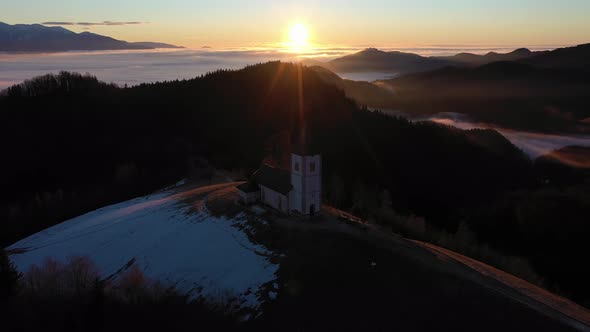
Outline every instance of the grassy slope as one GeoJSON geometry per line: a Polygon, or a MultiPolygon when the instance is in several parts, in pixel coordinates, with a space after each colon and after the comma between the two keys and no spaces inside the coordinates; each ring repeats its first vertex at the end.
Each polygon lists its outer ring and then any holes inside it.
{"type": "Polygon", "coordinates": [[[467,271],[454,263],[441,261],[435,257],[413,248],[397,244],[391,245],[387,248],[379,247],[374,243],[331,231],[309,232],[274,228],[270,230],[270,236],[286,255],[278,272],[280,287],[278,299],[265,309],[265,314],[252,324],[253,329],[310,330],[340,329],[347,330],[407,330],[420,331],[443,330],[466,331],[528,330],[543,331],[567,331],[569,328],[504,296],[473,281],[476,273],[467,271]],[[376,266],[372,267],[370,262],[376,262],[376,266]]]}
{"type": "Polygon", "coordinates": [[[509,293],[498,290],[504,286],[474,270],[452,260],[445,260],[404,239],[388,235],[378,230],[364,231],[337,221],[331,216],[325,214],[314,221],[270,216],[270,223],[260,224],[252,235],[255,241],[263,244],[277,254],[280,267],[277,273],[278,295],[276,299],[263,306],[263,314],[246,325],[247,329],[260,330],[312,331],[319,330],[403,330],[422,331],[443,330],[466,331],[528,330],[543,331],[569,331],[571,328],[513,299],[509,293]]]}

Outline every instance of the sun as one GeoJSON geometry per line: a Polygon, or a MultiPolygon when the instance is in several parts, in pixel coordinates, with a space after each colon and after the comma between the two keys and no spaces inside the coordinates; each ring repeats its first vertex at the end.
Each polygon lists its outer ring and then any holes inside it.
{"type": "Polygon", "coordinates": [[[308,42],[309,32],[307,28],[301,23],[295,23],[289,30],[289,39],[291,48],[300,49],[308,46],[308,42]]]}

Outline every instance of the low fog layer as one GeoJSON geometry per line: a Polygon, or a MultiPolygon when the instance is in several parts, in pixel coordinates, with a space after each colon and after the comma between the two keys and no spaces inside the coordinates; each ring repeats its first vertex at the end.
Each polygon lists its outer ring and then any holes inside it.
{"type": "MultiPolygon", "coordinates": [[[[16,54],[0,53],[0,90],[33,77],[49,73],[56,73],[63,70],[92,74],[104,81],[131,85],[149,82],[190,78],[218,69],[238,69],[247,65],[274,60],[291,61],[301,59],[312,58],[319,61],[328,61],[361,50],[363,47],[313,47],[302,53],[293,53],[288,50],[266,47],[246,49],[226,49],[220,50],[207,48],[199,49],[167,50],[98,51],[90,52],[71,52],[44,54],[16,54]]],[[[480,47],[474,48],[424,47],[420,48],[394,48],[397,50],[429,56],[438,56],[469,52],[480,54],[492,51],[501,52],[512,51],[513,47],[498,48],[480,47]]],[[[357,73],[346,79],[373,81],[371,80],[391,78],[391,73],[357,73]]],[[[395,49],[381,48],[386,51],[395,49]]]]}
{"type": "MultiPolygon", "coordinates": [[[[590,136],[572,135],[544,134],[493,127],[486,124],[472,122],[464,115],[452,113],[445,113],[418,120],[427,120],[463,129],[488,128],[492,128],[500,133],[533,159],[549,153],[554,150],[569,146],[582,146],[586,147],[590,146],[590,136]]],[[[399,111],[396,115],[400,115],[399,111]]]]}

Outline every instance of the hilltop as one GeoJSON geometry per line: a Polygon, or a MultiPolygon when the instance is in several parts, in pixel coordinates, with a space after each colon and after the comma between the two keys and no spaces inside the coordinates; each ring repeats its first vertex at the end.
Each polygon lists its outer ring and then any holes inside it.
{"type": "Polygon", "coordinates": [[[441,253],[434,254],[428,249],[403,238],[367,225],[354,225],[338,219],[332,210],[325,208],[322,215],[312,220],[283,216],[261,207],[247,208],[236,204],[236,182],[195,188],[184,185],[100,209],[62,223],[13,244],[8,249],[19,270],[26,271],[34,264],[41,264],[47,256],[60,260],[73,255],[87,256],[96,262],[104,278],[115,281],[122,270],[137,266],[148,276],[193,297],[205,297],[209,302],[227,301],[246,318],[243,327],[247,330],[273,330],[378,329],[392,327],[417,331],[452,328],[457,331],[471,331],[475,323],[481,331],[524,328],[540,331],[568,331],[585,326],[577,320],[588,313],[563,299],[558,310],[545,308],[543,301],[552,301],[551,297],[534,298],[486,276],[441,253]],[[580,310],[581,314],[573,318],[564,313],[570,308],[580,310]]]}

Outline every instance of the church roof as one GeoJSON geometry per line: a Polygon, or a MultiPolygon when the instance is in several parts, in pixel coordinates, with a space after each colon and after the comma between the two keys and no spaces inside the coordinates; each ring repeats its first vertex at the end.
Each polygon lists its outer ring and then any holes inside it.
{"type": "Polygon", "coordinates": [[[290,174],[290,172],[276,168],[266,164],[263,164],[253,175],[252,179],[259,185],[266,187],[282,194],[287,195],[292,189],[290,174]]]}
{"type": "Polygon", "coordinates": [[[237,189],[245,193],[250,193],[255,192],[260,190],[258,185],[252,181],[249,181],[237,186],[237,189]]]}
{"type": "Polygon", "coordinates": [[[319,154],[319,151],[310,146],[310,144],[304,143],[294,143],[291,148],[291,152],[297,155],[302,156],[310,156],[319,154]]]}

